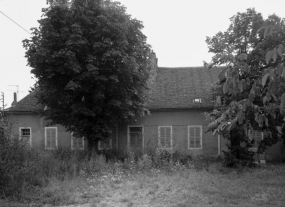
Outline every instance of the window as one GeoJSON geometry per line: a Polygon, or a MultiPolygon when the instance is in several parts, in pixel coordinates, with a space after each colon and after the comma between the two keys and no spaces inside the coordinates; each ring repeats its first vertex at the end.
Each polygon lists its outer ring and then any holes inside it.
{"type": "Polygon", "coordinates": [[[191,126],[188,126],[188,149],[202,149],[202,126],[200,125],[195,125],[191,126]]]}
{"type": "Polygon", "coordinates": [[[159,146],[166,148],[167,148],[171,149],[172,147],[172,126],[160,126],[158,127],[159,141],[159,146]]]}
{"type": "Polygon", "coordinates": [[[98,150],[107,150],[112,149],[112,139],[110,138],[104,141],[98,141],[98,150]]]}
{"type": "Polygon", "coordinates": [[[31,127],[20,127],[19,130],[19,139],[23,141],[29,145],[31,147],[32,136],[31,131],[31,127]]]}
{"type": "Polygon", "coordinates": [[[47,150],[51,150],[56,149],[58,145],[57,128],[58,127],[45,127],[45,149],[47,150]]]}
{"type": "Polygon", "coordinates": [[[107,150],[112,149],[113,146],[111,145],[114,143],[112,143],[114,139],[114,142],[117,142],[117,127],[115,127],[114,129],[113,127],[111,134],[109,138],[103,141],[98,141],[98,150],[107,150]]]}
{"type": "Polygon", "coordinates": [[[141,126],[129,126],[128,129],[129,147],[132,149],[141,149],[143,146],[143,127],[141,126]]]}
{"type": "Polygon", "coordinates": [[[84,140],[83,136],[82,138],[79,138],[73,137],[73,133],[71,133],[71,149],[74,150],[84,150],[84,140]]]}
{"type": "Polygon", "coordinates": [[[252,140],[255,140],[253,147],[253,148],[257,148],[259,143],[263,138],[263,133],[259,131],[254,131],[254,130],[251,132],[252,140]]]}

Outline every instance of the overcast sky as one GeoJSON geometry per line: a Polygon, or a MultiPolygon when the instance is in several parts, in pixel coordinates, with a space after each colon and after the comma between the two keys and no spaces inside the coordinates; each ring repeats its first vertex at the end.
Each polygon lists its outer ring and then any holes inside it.
{"type": "MultiPolygon", "coordinates": [[[[257,12],[261,12],[264,18],[273,13],[285,18],[284,10],[285,6],[285,0],[213,0],[121,0],[120,2],[127,8],[127,12],[137,19],[142,21],[144,25],[143,33],[147,36],[148,42],[156,53],[159,67],[168,67],[203,66],[203,60],[209,61],[212,55],[208,53],[207,46],[205,42],[206,36],[212,36],[221,31],[225,31],[228,27],[230,23],[229,18],[239,12],[245,12],[247,8],[255,8],[257,12]]],[[[17,90],[17,86],[19,86],[19,97],[20,99],[27,95],[30,88],[34,83],[30,69],[24,56],[25,51],[22,45],[22,40],[32,36],[24,30],[30,31],[30,28],[39,26],[37,20],[41,19],[41,9],[47,7],[46,0],[0,0],[0,23],[1,27],[0,38],[0,91],[5,93],[5,102],[8,108],[13,100],[13,91],[17,90]],[[18,23],[21,27],[17,25],[10,20],[5,15],[18,23]]]]}

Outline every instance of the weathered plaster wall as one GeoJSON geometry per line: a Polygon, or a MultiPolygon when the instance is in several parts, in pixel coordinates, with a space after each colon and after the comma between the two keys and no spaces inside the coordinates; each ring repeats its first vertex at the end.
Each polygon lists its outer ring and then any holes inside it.
{"type": "Polygon", "coordinates": [[[157,146],[158,142],[158,126],[172,126],[173,134],[173,148],[182,149],[187,151],[192,154],[199,154],[218,155],[218,136],[213,136],[211,132],[207,133],[204,132],[207,128],[208,123],[203,115],[203,110],[180,110],[178,111],[151,111],[151,115],[147,115],[143,117],[137,117],[128,124],[121,124],[119,128],[119,148],[125,151],[127,150],[128,137],[127,132],[128,126],[143,126],[144,130],[144,147],[148,147],[157,146]],[[187,149],[188,138],[187,129],[188,125],[202,125],[203,134],[202,137],[202,149],[191,150],[187,149]]]}
{"type": "MultiPolygon", "coordinates": [[[[32,135],[32,148],[43,150],[45,149],[45,127],[48,127],[47,122],[44,118],[40,118],[38,115],[34,114],[16,114],[12,115],[8,115],[9,119],[13,122],[12,129],[12,134],[17,135],[19,135],[19,127],[31,127],[32,135]]],[[[58,139],[58,147],[64,147],[71,148],[71,134],[65,130],[65,128],[60,125],[56,125],[51,127],[57,127],[58,139]]]]}
{"type": "MultiPolygon", "coordinates": [[[[128,136],[127,132],[128,126],[143,126],[144,132],[144,147],[156,147],[158,144],[158,126],[172,126],[173,134],[173,149],[181,149],[185,150],[191,154],[199,154],[218,155],[219,147],[217,135],[213,136],[211,132],[207,133],[204,132],[207,128],[208,123],[202,114],[203,110],[181,110],[179,111],[152,111],[151,114],[143,117],[137,117],[128,124],[120,124],[117,130],[118,137],[114,131],[112,138],[112,146],[114,150],[118,147],[119,150],[127,151],[128,141],[128,136]],[[187,125],[202,125],[203,132],[202,139],[202,149],[187,149],[188,138],[187,131],[187,125]]],[[[12,134],[19,135],[19,127],[31,127],[32,131],[32,147],[36,149],[43,150],[45,149],[45,128],[47,125],[47,121],[36,114],[16,114],[7,116],[13,123],[12,134]]],[[[62,147],[71,148],[71,136],[70,132],[66,132],[65,128],[59,125],[56,125],[58,132],[58,147],[62,147]]],[[[277,161],[281,159],[281,155],[280,142],[265,151],[265,159],[269,161],[277,161]]],[[[220,152],[227,150],[226,144],[230,142],[221,137],[220,140],[220,152]]],[[[87,143],[85,140],[85,150],[87,147],[87,143]]]]}

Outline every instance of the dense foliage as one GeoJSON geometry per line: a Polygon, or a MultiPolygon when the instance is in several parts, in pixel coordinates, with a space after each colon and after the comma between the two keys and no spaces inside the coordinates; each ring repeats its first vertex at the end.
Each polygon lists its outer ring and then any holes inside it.
{"type": "Polygon", "coordinates": [[[36,168],[26,168],[30,164],[26,162],[28,157],[30,157],[30,153],[25,143],[21,142],[18,137],[11,136],[11,128],[12,124],[4,117],[0,121],[0,193],[0,198],[4,197],[15,196],[21,196],[24,185],[26,185],[28,181],[34,182],[35,181],[33,176],[36,168]]]}
{"type": "Polygon", "coordinates": [[[48,1],[50,4],[49,8],[43,9],[43,15],[39,28],[34,28],[31,39],[23,41],[29,66],[37,81],[36,86],[38,101],[46,109],[40,112],[46,119],[51,120],[51,124],[60,124],[64,126],[76,136],[87,138],[90,144],[98,140],[103,140],[110,135],[112,129],[119,122],[125,121],[137,115],[145,114],[145,104],[147,100],[149,87],[155,74],[156,58],[150,47],[146,42],[146,37],[141,31],[143,27],[142,23],[127,14],[125,8],[120,3],[109,0],[75,0],[71,1],[59,0],[57,1],[48,1]]]}
{"type": "Polygon", "coordinates": [[[259,152],[263,152],[267,146],[271,146],[281,139],[284,139],[284,132],[285,76],[284,60],[285,48],[285,21],[274,14],[265,19],[253,9],[249,9],[244,13],[239,13],[231,18],[231,24],[226,32],[219,32],[213,38],[207,37],[206,41],[210,52],[214,53],[211,63],[205,63],[206,67],[224,66],[213,89],[216,96],[216,107],[211,113],[206,114],[212,121],[209,126],[209,131],[222,134],[236,146],[241,148],[248,155],[250,155],[249,149],[255,141],[251,135],[253,130],[263,132],[264,138],[259,144],[259,152]],[[245,143],[244,147],[240,147],[240,143],[245,143]],[[240,133],[237,137],[234,135],[240,133]]]}

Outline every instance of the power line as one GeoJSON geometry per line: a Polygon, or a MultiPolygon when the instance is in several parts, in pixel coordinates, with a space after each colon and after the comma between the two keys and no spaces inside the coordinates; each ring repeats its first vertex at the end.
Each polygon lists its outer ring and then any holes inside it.
{"type": "Polygon", "coordinates": [[[13,22],[25,31],[30,34],[32,34],[30,32],[25,29],[20,25],[12,19],[5,14],[1,11],[0,12],[10,20],[13,22]]]}

